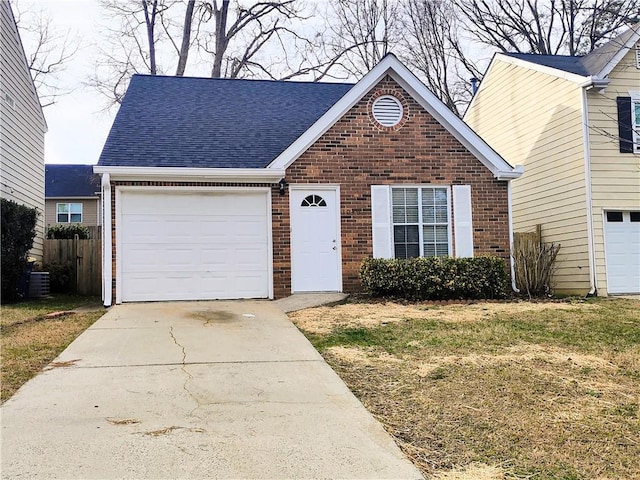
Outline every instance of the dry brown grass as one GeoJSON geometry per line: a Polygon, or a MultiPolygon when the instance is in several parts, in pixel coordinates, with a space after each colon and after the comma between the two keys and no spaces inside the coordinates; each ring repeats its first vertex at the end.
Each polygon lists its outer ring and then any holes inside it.
{"type": "MultiPolygon", "coordinates": [[[[74,301],[65,298],[63,303],[53,300],[24,303],[2,307],[1,323],[0,358],[2,366],[0,374],[0,395],[2,403],[9,398],[27,381],[38,373],[61,353],[75,338],[104,314],[104,310],[47,317],[52,312],[67,310],[75,305],[86,305],[88,300],[80,298],[74,301]]],[[[52,368],[66,367],[70,365],[51,364],[52,368]]],[[[92,305],[97,306],[94,299],[92,305]]]]}
{"type": "Polygon", "coordinates": [[[514,315],[520,313],[554,309],[568,310],[577,308],[582,309],[599,308],[595,305],[582,303],[574,304],[567,302],[493,302],[481,302],[469,304],[455,304],[443,306],[431,304],[413,305],[405,305],[392,302],[371,304],[363,303],[345,304],[332,307],[321,307],[298,311],[291,314],[299,328],[311,333],[326,334],[337,328],[370,327],[400,322],[407,319],[428,319],[446,322],[470,322],[492,317],[498,314],[507,314],[514,315]]]}
{"type": "MultiPolygon", "coordinates": [[[[454,480],[531,478],[540,479],[640,479],[640,342],[640,301],[617,300],[581,304],[561,303],[531,304],[483,304],[429,308],[418,305],[349,305],[305,311],[291,315],[365,406],[376,416],[427,478],[454,480]],[[619,323],[627,338],[603,340],[599,330],[619,323]],[[451,327],[476,330],[478,343],[456,340],[459,332],[451,327]],[[544,335],[535,331],[539,315],[553,325],[544,335]],[[428,345],[422,327],[445,341],[428,345]],[[463,326],[451,322],[471,322],[463,326]]],[[[543,331],[548,322],[544,319],[538,325],[543,331]]]]}

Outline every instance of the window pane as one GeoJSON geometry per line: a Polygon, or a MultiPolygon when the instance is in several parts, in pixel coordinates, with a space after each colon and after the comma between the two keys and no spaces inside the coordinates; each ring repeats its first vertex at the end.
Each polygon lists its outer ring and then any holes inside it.
{"type": "Polygon", "coordinates": [[[429,189],[425,188],[423,189],[422,190],[422,205],[425,206],[431,206],[435,205],[435,202],[433,189],[429,189]]]}
{"type": "Polygon", "coordinates": [[[439,243],[448,243],[448,230],[446,226],[436,226],[435,228],[435,232],[436,242],[439,243]]]}
{"type": "Polygon", "coordinates": [[[437,244],[436,247],[436,256],[448,256],[449,254],[448,249],[448,245],[446,244],[437,244]]]}
{"type": "Polygon", "coordinates": [[[447,223],[448,219],[448,209],[446,205],[442,206],[438,206],[436,207],[435,216],[435,222],[438,223],[447,223]]]}
{"type": "Polygon", "coordinates": [[[405,207],[403,206],[395,206],[394,204],[393,209],[393,222],[396,223],[405,223],[406,218],[405,207]]]}
{"type": "Polygon", "coordinates": [[[71,204],[70,205],[70,209],[71,213],[82,213],[82,204],[78,203],[73,203],[71,204]]]}
{"type": "Polygon", "coordinates": [[[404,198],[404,189],[400,188],[393,188],[392,191],[392,202],[394,206],[397,205],[404,205],[405,203],[404,198]]]}
{"type": "Polygon", "coordinates": [[[435,194],[435,204],[438,205],[447,207],[447,193],[446,189],[435,189],[434,196],[435,194]]]}
{"type": "Polygon", "coordinates": [[[634,211],[630,212],[630,221],[633,222],[640,222],[640,211],[634,211]]]}
{"type": "Polygon", "coordinates": [[[394,243],[406,243],[406,227],[402,226],[394,226],[394,243]]]}
{"type": "Polygon", "coordinates": [[[427,243],[435,243],[436,239],[435,232],[435,227],[431,226],[424,226],[423,229],[423,234],[424,242],[427,243]]]}
{"type": "Polygon", "coordinates": [[[406,222],[409,223],[418,223],[419,219],[418,214],[418,206],[416,205],[414,206],[407,206],[406,215],[406,222]]]}
{"type": "Polygon", "coordinates": [[[417,206],[418,204],[418,191],[415,187],[410,189],[405,189],[406,200],[406,204],[408,205],[412,205],[417,206]]]}
{"type": "Polygon", "coordinates": [[[65,213],[59,213],[57,216],[57,222],[60,223],[67,223],[68,221],[68,215],[65,213]]]}
{"type": "Polygon", "coordinates": [[[407,231],[407,242],[410,243],[419,243],[419,239],[418,226],[408,226],[406,227],[407,231]]]}
{"type": "Polygon", "coordinates": [[[606,214],[608,223],[609,222],[621,222],[623,221],[623,217],[622,212],[616,211],[611,211],[606,214]]]}
{"type": "Polygon", "coordinates": [[[406,249],[406,245],[404,244],[398,244],[396,245],[395,246],[395,258],[400,259],[405,259],[407,258],[406,249]]]}
{"type": "Polygon", "coordinates": [[[71,213],[71,218],[70,222],[75,223],[80,223],[82,220],[82,215],[73,213],[72,215],[71,213]]]}
{"type": "Polygon", "coordinates": [[[58,214],[63,213],[67,213],[69,204],[63,203],[61,204],[57,204],[57,212],[58,214]]]}
{"type": "Polygon", "coordinates": [[[425,244],[424,247],[424,256],[427,257],[435,256],[436,251],[435,249],[435,245],[431,244],[425,244]]]}
{"type": "Polygon", "coordinates": [[[423,222],[426,223],[435,223],[436,219],[436,215],[435,210],[433,206],[423,206],[423,222]]]}
{"type": "Polygon", "coordinates": [[[419,244],[407,244],[407,258],[412,258],[419,257],[420,255],[419,244]]]}

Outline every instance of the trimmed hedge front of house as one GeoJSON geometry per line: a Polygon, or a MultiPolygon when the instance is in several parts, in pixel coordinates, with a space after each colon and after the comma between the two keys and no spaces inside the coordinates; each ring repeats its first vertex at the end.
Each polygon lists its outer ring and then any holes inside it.
{"type": "Polygon", "coordinates": [[[507,294],[508,276],[504,259],[492,256],[480,256],[471,258],[429,257],[412,258],[404,260],[394,259],[378,259],[366,258],[362,263],[360,269],[360,279],[363,289],[372,296],[402,298],[409,300],[491,299],[505,298],[507,294]]]}

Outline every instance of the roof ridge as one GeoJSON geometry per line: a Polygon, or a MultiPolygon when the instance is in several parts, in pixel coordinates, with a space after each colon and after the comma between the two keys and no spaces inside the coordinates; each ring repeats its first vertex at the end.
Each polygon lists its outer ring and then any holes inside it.
{"type": "Polygon", "coordinates": [[[227,82],[262,82],[267,83],[306,84],[329,85],[348,85],[353,86],[356,82],[329,82],[323,81],[301,80],[285,79],[287,80],[248,78],[233,78],[194,76],[159,75],[135,73],[132,77],[157,78],[164,78],[180,80],[201,80],[227,82]]]}

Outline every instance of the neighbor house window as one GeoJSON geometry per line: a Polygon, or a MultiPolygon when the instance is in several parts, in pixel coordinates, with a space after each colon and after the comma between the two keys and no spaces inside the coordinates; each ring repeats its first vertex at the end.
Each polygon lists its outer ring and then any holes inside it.
{"type": "Polygon", "coordinates": [[[447,188],[421,187],[410,187],[397,188],[393,187],[392,194],[393,239],[395,258],[402,259],[423,256],[450,256],[449,213],[449,197],[447,188]]]}
{"type": "Polygon", "coordinates": [[[82,203],[57,203],[57,223],[82,223],[82,203]]]}

